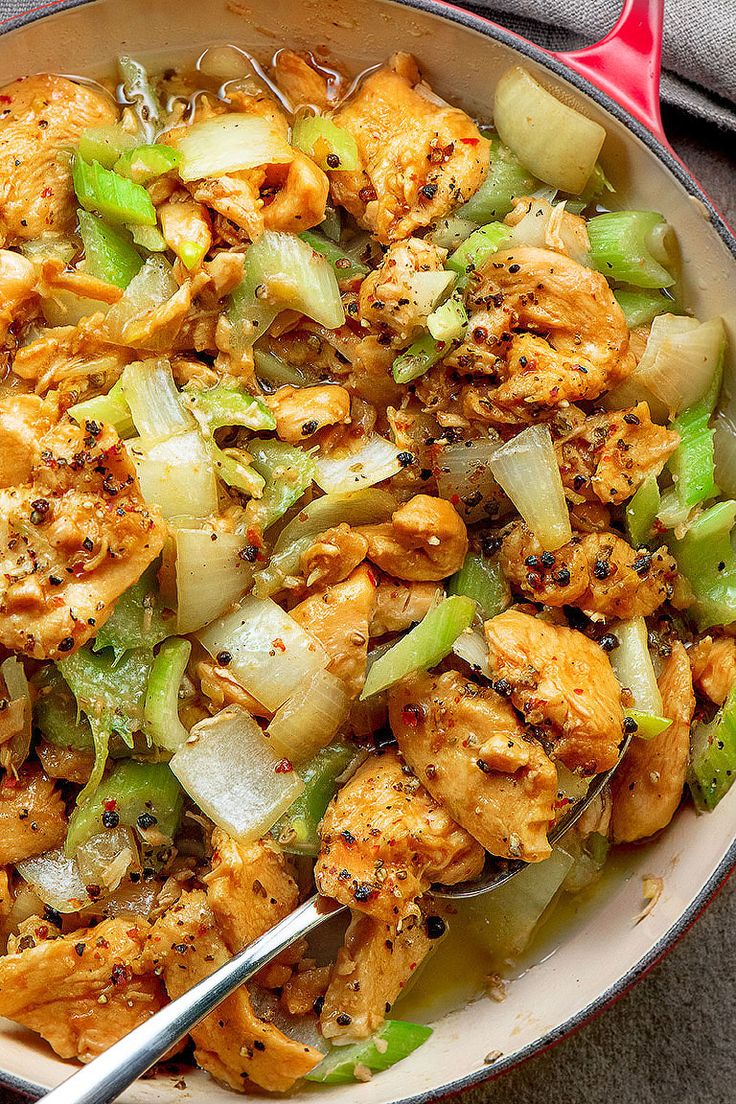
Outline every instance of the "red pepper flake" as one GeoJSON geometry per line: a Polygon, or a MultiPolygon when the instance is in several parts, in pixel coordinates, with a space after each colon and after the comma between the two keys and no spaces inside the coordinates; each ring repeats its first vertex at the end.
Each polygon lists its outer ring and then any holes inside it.
{"type": "Polygon", "coordinates": [[[461,138],[460,141],[461,143],[466,145],[475,146],[479,144],[479,139],[472,137],[467,137],[465,138],[461,138]]]}
{"type": "Polygon", "coordinates": [[[246,536],[248,544],[256,546],[258,548],[262,548],[264,543],[262,536],[258,529],[253,527],[249,527],[246,532],[246,536]]]}
{"type": "Polygon", "coordinates": [[[574,688],[574,693],[581,695],[585,692],[582,688],[574,688]]]}
{"type": "Polygon", "coordinates": [[[47,187],[42,190],[41,195],[42,198],[48,198],[54,195],[53,188],[47,187]]]}
{"type": "Polygon", "coordinates": [[[275,773],[280,774],[285,774],[293,772],[293,763],[287,758],[282,758],[276,765],[274,769],[275,773]]]}
{"type": "Polygon", "coordinates": [[[35,934],[37,938],[41,940],[45,940],[48,936],[49,930],[46,925],[42,925],[35,929],[35,934]]]}
{"type": "Polygon", "coordinates": [[[416,729],[422,716],[422,711],[420,706],[409,702],[401,711],[401,717],[402,723],[407,727],[416,729]]]}
{"type": "Polygon", "coordinates": [[[283,653],[287,652],[286,651],[286,646],[281,638],[277,638],[272,641],[272,646],[277,650],[283,653]]]}
{"type": "Polygon", "coordinates": [[[11,103],[12,99],[9,95],[3,94],[4,95],[0,95],[0,102],[5,103],[11,103]]]}
{"type": "Polygon", "coordinates": [[[104,801],[104,809],[107,811],[114,811],[116,808],[117,802],[115,798],[109,798],[104,801]]]}
{"type": "Polygon", "coordinates": [[[455,493],[455,494],[452,495],[450,500],[453,506],[457,506],[459,504],[461,500],[459,495],[455,493]]]}

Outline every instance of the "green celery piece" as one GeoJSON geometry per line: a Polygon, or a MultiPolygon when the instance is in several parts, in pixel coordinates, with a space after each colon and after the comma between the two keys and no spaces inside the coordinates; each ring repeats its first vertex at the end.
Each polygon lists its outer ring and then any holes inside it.
{"type": "Polygon", "coordinates": [[[688,782],[696,807],[700,811],[712,811],[729,790],[736,779],[736,686],[731,691],[722,708],[709,724],[698,723],[693,733],[691,743],[691,757],[688,782]]]}
{"type": "Polygon", "coordinates": [[[208,442],[208,447],[216,473],[225,484],[255,499],[261,499],[266,485],[266,481],[245,458],[245,454],[241,450],[231,449],[226,452],[222,449],[213,440],[208,442]]]}
{"type": "Polygon", "coordinates": [[[508,147],[497,138],[491,138],[490,167],[486,178],[471,199],[455,212],[460,217],[481,224],[503,219],[514,207],[514,198],[532,194],[542,186],[541,182],[529,173],[508,147]]]}
{"type": "Polygon", "coordinates": [[[465,240],[446,260],[446,267],[463,277],[481,267],[487,259],[500,249],[504,241],[508,239],[510,228],[499,222],[492,222],[474,231],[465,240]]]}
{"type": "Polygon", "coordinates": [[[731,534],[736,516],[736,502],[727,500],[716,503],[697,517],[690,525],[682,538],[670,537],[669,546],[681,572],[689,582],[694,598],[693,612],[700,630],[716,625],[728,625],[736,621],[736,554],[731,542],[731,534]]]}
{"type": "Polygon", "coordinates": [[[672,723],[670,719],[634,709],[627,709],[624,715],[634,721],[637,727],[636,732],[637,737],[647,740],[653,738],[669,728],[672,723]]]}
{"type": "Polygon", "coordinates": [[[614,296],[622,310],[628,327],[632,329],[648,325],[659,315],[666,313],[673,313],[674,301],[665,295],[658,289],[643,289],[628,287],[621,287],[614,292],[614,296]]]}
{"type": "Polygon", "coordinates": [[[204,423],[210,434],[223,427],[241,426],[254,431],[273,431],[276,426],[275,418],[263,401],[237,386],[221,382],[212,388],[186,391],[184,395],[192,411],[201,423],[204,423]]]}
{"type": "Polygon", "coordinates": [[[165,240],[157,227],[143,226],[134,226],[128,228],[135,244],[149,252],[165,252],[168,247],[165,240]]]}
{"type": "Polygon", "coordinates": [[[122,90],[126,100],[132,105],[137,119],[141,137],[147,142],[152,142],[163,127],[164,116],[159,99],[151,84],[146,68],[139,61],[124,55],[118,58],[117,65],[122,84],[122,90]]]}
{"type": "Polygon", "coordinates": [[[174,751],[186,740],[189,734],[181,722],[178,713],[179,690],[191,652],[191,643],[185,639],[177,637],[164,640],[154,660],[148,682],[144,706],[144,728],[154,746],[174,751]]]}
{"type": "Polygon", "coordinates": [[[260,498],[251,500],[246,509],[247,521],[263,531],[281,517],[302,495],[312,483],[316,471],[312,457],[303,449],[275,440],[256,438],[248,441],[248,451],[252,457],[252,466],[265,481],[265,488],[260,498]]]}
{"type": "Polygon", "coordinates": [[[34,725],[46,740],[56,746],[86,751],[94,751],[94,741],[90,724],[86,717],[80,715],[75,697],[59,670],[53,665],[47,665],[31,680],[36,692],[33,710],[34,725]]]}
{"type": "Polygon", "coordinates": [[[368,271],[367,267],[356,261],[351,255],[317,231],[312,230],[302,232],[299,237],[327,259],[332,266],[339,281],[347,281],[361,275],[365,275],[368,271]]]}
{"type": "Polygon", "coordinates": [[[511,599],[510,589],[498,562],[482,555],[469,552],[461,568],[448,581],[448,595],[464,595],[471,598],[477,603],[478,611],[484,621],[501,613],[509,606],[511,599]]]}
{"type": "Polygon", "coordinates": [[[632,497],[625,509],[625,519],[627,532],[631,545],[636,548],[646,544],[651,537],[658,513],[660,509],[661,499],[656,475],[650,474],[645,479],[632,497]]]}
{"type": "Polygon", "coordinates": [[[471,624],[476,612],[475,600],[463,595],[455,595],[445,599],[427,613],[423,620],[374,662],[369,671],[360,698],[365,699],[386,689],[407,675],[432,668],[448,655],[456,639],[471,624]]]}
{"type": "Polygon", "coordinates": [[[104,648],[112,647],[116,663],[125,652],[135,649],[152,649],[173,632],[174,620],[165,618],[156,577],[158,566],[155,562],[143,574],[137,582],[130,587],[117,599],[112,615],[96,634],[92,647],[97,654],[104,648]]]}
{"type": "Polygon", "coordinates": [[[395,1020],[388,1020],[368,1039],[352,1045],[335,1047],[327,1055],[319,1065],[306,1075],[307,1081],[330,1084],[343,1084],[358,1081],[354,1073],[356,1066],[362,1066],[374,1072],[384,1071],[409,1055],[432,1035],[432,1027],[395,1020]],[[376,1045],[377,1040],[382,1041],[380,1050],[376,1045]]]}
{"type": "Polygon", "coordinates": [[[272,834],[285,852],[315,857],[319,851],[320,841],[318,829],[328,805],[338,788],[337,779],[360,754],[353,745],[335,742],[320,750],[309,762],[298,769],[306,788],[272,829],[272,834]]]}
{"type": "Polygon", "coordinates": [[[717,495],[719,490],[715,482],[714,430],[709,427],[709,412],[704,402],[682,412],[671,424],[671,428],[680,435],[680,443],[668,463],[673,479],[678,500],[683,508],[690,508],[717,495]]]}
{"type": "Polygon", "coordinates": [[[72,160],[72,178],[78,201],[85,210],[94,211],[114,223],[125,223],[148,226],[156,226],[156,213],[150,198],[143,187],[128,180],[105,168],[96,162],[86,162],[76,154],[72,160]]]}
{"type": "Polygon", "coordinates": [[[396,383],[405,384],[423,375],[444,356],[448,354],[452,343],[436,340],[428,332],[414,342],[401,354],[393,362],[392,373],[396,383]]]}
{"type": "Polygon", "coordinates": [[[132,419],[129,406],[123,393],[121,381],[119,379],[106,395],[97,396],[70,407],[67,412],[71,418],[79,424],[86,421],[90,421],[112,425],[122,439],[130,438],[136,434],[135,426],[132,419]]]}
{"type": "Polygon", "coordinates": [[[104,168],[111,169],[122,155],[137,145],[136,139],[117,125],[86,128],[82,133],[79,140],[79,152],[84,161],[98,161],[104,168]]]}
{"type": "Polygon", "coordinates": [[[141,185],[146,185],[153,180],[177,167],[181,161],[182,153],[172,147],[162,144],[138,146],[123,153],[114,166],[114,172],[141,185]]]}
{"type": "Polygon", "coordinates": [[[289,384],[300,387],[310,382],[309,378],[302,369],[292,365],[271,353],[254,346],[253,351],[254,363],[258,377],[270,384],[278,386],[289,384]]]}
{"type": "Polygon", "coordinates": [[[173,839],[179,826],[183,804],[183,791],[166,763],[145,763],[133,760],[127,760],[117,764],[106,778],[101,780],[85,804],[77,806],[70,818],[65,846],[66,855],[72,858],[80,845],[105,830],[102,816],[105,811],[113,811],[119,816],[119,824],[136,830],[145,842],[145,827],[138,824],[138,818],[147,815],[155,817],[155,823],[148,825],[169,840],[173,839]]]}
{"type": "Polygon", "coordinates": [[[317,229],[321,234],[331,242],[335,244],[339,243],[342,232],[342,222],[339,210],[335,205],[328,204],[325,209],[325,215],[323,220],[319,225],[317,229]]]}
{"type": "Polygon", "coordinates": [[[354,171],[360,168],[360,160],[356,140],[350,132],[334,123],[331,119],[318,115],[299,118],[292,127],[291,143],[293,147],[307,154],[324,171],[354,171]]]}
{"type": "Polygon", "coordinates": [[[661,214],[649,211],[628,211],[609,212],[594,217],[588,221],[587,226],[591,248],[588,264],[611,280],[645,288],[664,288],[672,286],[676,279],[651,253],[649,244],[652,233],[658,228],[665,225],[665,220],[661,214]]]}
{"type": "Polygon", "coordinates": [[[455,291],[447,300],[433,311],[427,318],[427,326],[432,337],[439,342],[453,342],[462,340],[468,325],[468,317],[461,291],[455,291]]]}
{"type": "Polygon", "coordinates": [[[238,286],[232,291],[226,312],[226,316],[232,328],[232,343],[234,351],[241,354],[252,346],[257,339],[265,333],[279,312],[279,308],[265,301],[257,295],[258,279],[246,266],[243,278],[238,286]]]}
{"type": "Polygon", "coordinates": [[[78,215],[80,231],[85,253],[86,271],[91,275],[121,288],[125,289],[143,265],[143,260],[136,250],[128,233],[123,229],[110,226],[98,217],[84,210],[79,210],[78,215]]]}

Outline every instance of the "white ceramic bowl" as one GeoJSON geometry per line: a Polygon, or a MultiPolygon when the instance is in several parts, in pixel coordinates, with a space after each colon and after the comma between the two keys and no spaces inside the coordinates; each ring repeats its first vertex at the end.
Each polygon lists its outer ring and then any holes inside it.
{"type": "MultiPolygon", "coordinates": [[[[736,349],[736,244],[704,195],[659,140],[607,98],[533,46],[472,15],[425,0],[398,3],[388,0],[177,0],[72,0],[71,8],[53,13],[53,4],[0,34],[0,82],[38,70],[91,75],[105,70],[118,52],[192,59],[204,46],[232,42],[266,58],[284,44],[299,48],[325,46],[359,70],[382,60],[399,47],[415,53],[434,88],[483,118],[489,115],[495,81],[523,53],[525,63],[606,127],[608,135],[602,159],[607,173],[629,205],[660,210],[677,230],[683,256],[685,301],[699,317],[723,315],[736,349]]],[[[436,1022],[432,1040],[405,1061],[366,1084],[321,1089],[313,1086],[291,1095],[338,1104],[382,1104],[427,1101],[495,1075],[555,1041],[611,1002],[656,961],[696,918],[736,861],[736,786],[712,815],[697,817],[689,806],[683,807],[668,830],[655,842],[631,852],[593,904],[559,934],[557,949],[512,985],[502,1005],[483,999],[436,1022]],[[642,877],[651,873],[664,878],[664,893],[649,917],[637,925],[633,920],[642,907],[642,877]],[[483,1063],[486,1054],[503,1053],[492,1068],[483,1063]]],[[[35,1094],[67,1077],[71,1069],[29,1032],[7,1023],[0,1034],[0,1081],[35,1094]]],[[[167,1077],[140,1082],[124,1098],[141,1104],[184,1099],[190,1104],[231,1104],[234,1098],[201,1072],[186,1074],[187,1093],[175,1090],[167,1077]]],[[[630,5],[655,9],[661,0],[629,0],[630,5]]]]}

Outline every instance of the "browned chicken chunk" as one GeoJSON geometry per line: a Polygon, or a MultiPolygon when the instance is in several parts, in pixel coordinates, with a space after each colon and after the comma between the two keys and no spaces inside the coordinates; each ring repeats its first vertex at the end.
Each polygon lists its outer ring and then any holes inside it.
{"type": "Polygon", "coordinates": [[[64,801],[56,785],[38,768],[27,766],[22,769],[18,778],[6,773],[0,788],[0,865],[14,864],[60,846],[65,839],[67,823],[64,801]]]}
{"type": "Polygon", "coordinates": [[[69,161],[64,151],[76,145],[83,130],[88,127],[110,124],[116,121],[118,110],[112,98],[88,85],[77,84],[58,75],[39,74],[14,81],[1,89],[0,137],[0,244],[11,244],[53,233],[61,234],[73,229],[76,206],[69,161]]]}
{"type": "Polygon", "coordinates": [[[680,802],[686,779],[690,747],[690,731],[695,705],[688,655],[681,643],[676,641],[658,682],[663,704],[663,715],[672,720],[671,726],[651,739],[634,738],[613,780],[613,837],[616,842],[631,842],[649,837],[669,824],[680,802]]]}
{"type": "Polygon", "coordinates": [[[571,605],[606,618],[628,619],[648,616],[671,597],[677,570],[675,561],[664,546],[654,552],[645,549],[635,550],[622,538],[611,532],[593,532],[577,536],[551,554],[544,551],[539,541],[520,522],[513,524],[504,538],[499,559],[503,572],[512,586],[534,601],[557,607],[571,605]]]}
{"type": "Polygon", "coordinates": [[[328,808],[321,825],[321,849],[315,870],[315,879],[320,892],[380,920],[395,923],[413,910],[413,901],[435,881],[453,884],[476,877],[483,867],[484,850],[470,835],[451,820],[446,810],[433,799],[417,778],[405,772],[397,753],[390,751],[379,757],[370,757],[340,790],[328,808]]]}
{"type": "Polygon", "coordinates": [[[300,54],[288,49],[280,49],[275,55],[271,68],[272,75],[276,83],[289,99],[293,108],[309,105],[325,111],[334,105],[342,88],[343,83],[333,70],[325,71],[320,69],[311,54],[300,54]]]}
{"type": "Polygon", "coordinates": [[[301,555],[300,564],[307,588],[317,586],[321,588],[333,585],[346,579],[364,560],[368,549],[368,543],[365,537],[345,523],[340,524],[318,535],[314,543],[301,555]]]}
{"type": "MultiPolygon", "coordinates": [[[[164,523],[143,504],[132,464],[112,427],[95,423],[78,426],[66,417],[48,430],[41,410],[39,417],[39,437],[31,454],[31,469],[26,482],[0,490],[0,644],[38,659],[64,657],[93,636],[110,615],[116,598],[141,575],[163,547],[164,523]]],[[[0,425],[4,421],[8,398],[0,398],[0,425]]]]}
{"type": "Polygon", "coordinates": [[[368,274],[360,285],[359,308],[361,321],[396,339],[401,344],[406,344],[424,328],[427,316],[433,308],[434,300],[427,292],[427,280],[436,281],[436,274],[443,271],[447,251],[419,238],[410,238],[390,246],[380,266],[368,274]]]}
{"type": "Polygon", "coordinates": [[[563,484],[577,496],[584,498],[595,497],[603,503],[620,504],[633,495],[649,474],[657,475],[679,444],[678,434],[652,422],[647,403],[640,403],[633,409],[593,415],[555,444],[563,484]]]}
{"type": "Polygon", "coordinates": [[[537,862],[551,854],[546,833],[554,817],[557,794],[557,770],[537,740],[527,733],[511,705],[490,688],[482,688],[452,670],[440,675],[422,674],[403,680],[389,692],[390,725],[405,759],[434,798],[447,808],[453,819],[477,839],[488,852],[499,857],[537,862]]]}
{"type": "Polygon", "coordinates": [[[408,917],[399,926],[363,914],[355,913],[331,971],[320,1019],[320,1026],[325,1037],[333,1042],[346,1043],[366,1038],[379,1028],[404,987],[433,946],[423,917],[408,917]]]}
{"type": "Polygon", "coordinates": [[[347,390],[341,386],[328,384],[302,388],[283,386],[265,400],[276,420],[276,433],[281,440],[297,445],[325,427],[350,422],[350,396],[347,390]]]}
{"type": "Polygon", "coordinates": [[[489,663],[496,691],[508,696],[530,724],[539,727],[554,746],[554,756],[570,769],[589,774],[605,771],[615,764],[623,734],[623,712],[621,704],[621,689],[606,655],[599,645],[580,633],[512,609],[486,621],[485,632],[489,647],[489,663]]]}
{"type": "Polygon", "coordinates": [[[398,53],[387,65],[370,74],[334,116],[335,123],[354,134],[363,168],[354,172],[341,171],[330,174],[333,197],[384,244],[410,236],[416,229],[430,225],[466,201],[480,186],[488,170],[490,146],[469,117],[461,109],[441,103],[422,79],[415,61],[409,54],[398,53]]]}
{"type": "Polygon", "coordinates": [[[736,638],[725,636],[715,636],[708,635],[693,645],[688,654],[692,670],[692,678],[697,688],[718,705],[722,705],[736,682],[736,638]]]}
{"type": "Polygon", "coordinates": [[[461,567],[468,549],[467,527],[453,506],[444,499],[419,494],[397,509],[389,522],[360,527],[359,531],[368,539],[368,558],[388,574],[402,580],[423,581],[438,581],[455,572],[461,567]]]}
{"type": "Polygon", "coordinates": [[[162,981],[147,970],[141,954],[147,931],[145,925],[128,916],[104,921],[96,927],[78,929],[62,937],[40,940],[22,951],[0,958],[0,1014],[39,1033],[62,1058],[90,1061],[158,1011],[166,1001],[162,981]]]}
{"type": "Polygon", "coordinates": [[[16,352],[11,366],[15,375],[29,382],[38,394],[44,394],[54,387],[63,392],[74,392],[75,400],[107,390],[118,380],[124,367],[133,357],[132,351],[109,343],[102,336],[104,316],[98,312],[82,320],[78,325],[55,327],[44,330],[33,340],[22,346],[16,352]]]}
{"type": "Polygon", "coordinates": [[[376,602],[370,627],[370,637],[379,637],[388,633],[403,632],[423,619],[444,591],[432,582],[417,582],[408,584],[386,577],[381,580],[376,591],[376,602]]]}
{"type": "Polygon", "coordinates": [[[0,399],[0,488],[5,488],[24,483],[30,479],[33,463],[34,448],[37,437],[44,432],[50,424],[44,410],[42,400],[37,396],[23,393],[5,392],[0,399]]]}

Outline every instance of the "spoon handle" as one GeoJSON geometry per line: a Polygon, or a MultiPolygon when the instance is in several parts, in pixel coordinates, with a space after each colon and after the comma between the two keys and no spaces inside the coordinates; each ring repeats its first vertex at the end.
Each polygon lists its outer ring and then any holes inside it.
{"type": "Polygon", "coordinates": [[[255,940],[221,967],[178,998],[166,1005],[149,1019],[43,1097],[44,1104],[110,1104],[141,1075],[164,1056],[168,1050],[242,984],[284,949],[345,907],[315,895],[263,935],[255,940]]]}

